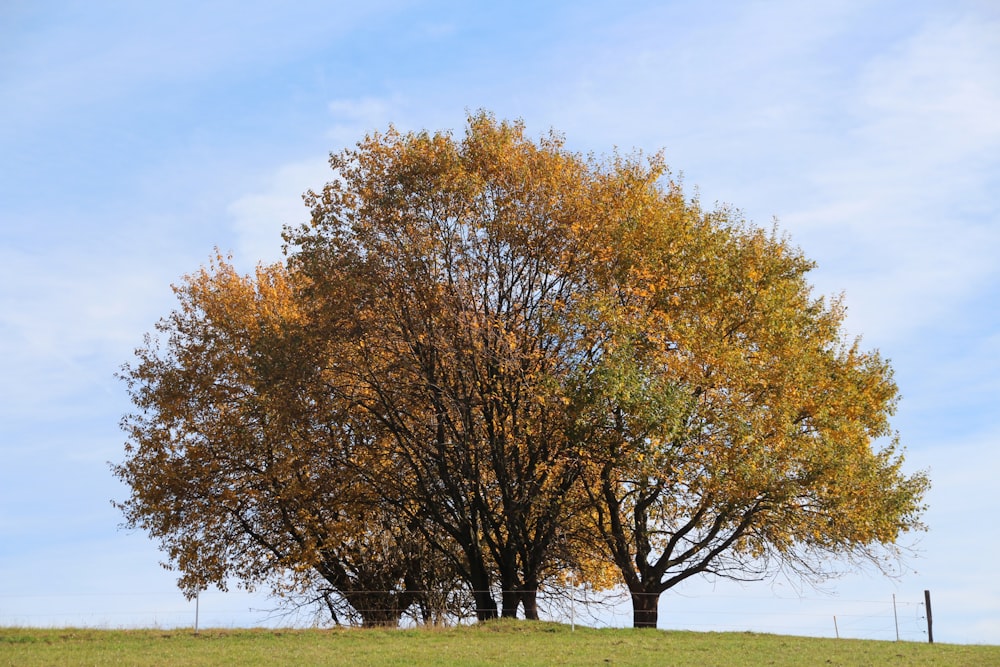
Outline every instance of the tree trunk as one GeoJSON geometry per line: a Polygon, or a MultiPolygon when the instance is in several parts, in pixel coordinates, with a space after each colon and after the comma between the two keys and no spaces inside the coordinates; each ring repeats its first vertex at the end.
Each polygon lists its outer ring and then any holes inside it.
{"type": "Polygon", "coordinates": [[[537,590],[525,590],[521,592],[521,599],[524,609],[525,619],[530,620],[539,620],[537,597],[537,590]]]}
{"type": "Polygon", "coordinates": [[[520,602],[520,592],[504,590],[502,593],[502,607],[501,616],[504,618],[516,618],[517,614],[517,610],[520,602]]]}
{"type": "Polygon", "coordinates": [[[481,622],[496,619],[498,615],[497,604],[489,590],[473,590],[473,596],[476,606],[477,620],[481,622]]]}
{"type": "Polygon", "coordinates": [[[362,627],[369,628],[393,628],[398,627],[402,614],[394,610],[389,609],[385,610],[377,609],[379,610],[366,610],[360,614],[362,619],[362,627]]]}
{"type": "Polygon", "coordinates": [[[498,613],[496,601],[493,596],[491,588],[491,576],[482,559],[482,555],[473,539],[468,543],[462,545],[468,560],[469,569],[467,581],[470,586],[476,609],[477,620],[481,622],[497,618],[498,613]]]}
{"type": "Polygon", "coordinates": [[[345,594],[345,597],[361,618],[363,627],[369,628],[376,627],[398,627],[402,614],[406,610],[401,605],[400,596],[392,593],[364,592],[345,594]]]}
{"type": "Polygon", "coordinates": [[[651,593],[643,591],[632,591],[631,596],[633,608],[633,628],[656,628],[658,619],[658,605],[659,593],[651,593]]]}
{"type": "Polygon", "coordinates": [[[516,574],[516,561],[514,557],[509,556],[500,562],[501,570],[500,574],[502,610],[500,615],[504,618],[517,618],[517,610],[520,603],[520,590],[519,579],[516,574]]]}

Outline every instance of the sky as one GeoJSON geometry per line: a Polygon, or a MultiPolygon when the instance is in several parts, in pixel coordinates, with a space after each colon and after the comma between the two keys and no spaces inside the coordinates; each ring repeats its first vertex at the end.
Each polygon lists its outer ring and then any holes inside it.
{"type": "MultiPolygon", "coordinates": [[[[499,118],[522,119],[533,137],[555,129],[578,152],[663,151],[670,167],[705,204],[728,202],[762,227],[776,223],[818,266],[811,278],[818,294],[845,294],[848,333],[890,359],[903,397],[893,423],[906,450],[907,470],[930,472],[928,531],[903,538],[916,552],[898,580],[856,571],[817,590],[781,580],[742,585],[700,580],[663,595],[659,627],[893,639],[893,595],[904,640],[925,641],[924,590],[931,591],[935,642],[1000,644],[1000,583],[994,562],[1000,549],[1000,269],[1000,5],[991,0],[752,1],[480,2],[180,0],[173,2],[3,0],[0,11],[0,625],[175,626],[193,623],[196,605],[182,598],[154,543],[140,532],[124,530],[112,502],[128,494],[108,468],[124,458],[120,417],[131,408],[116,372],[175,302],[169,286],[208,262],[217,246],[245,270],[281,258],[280,228],[308,220],[300,195],[330,179],[327,156],[392,123],[400,130],[451,130],[461,136],[468,112],[486,108],[499,118]]],[[[198,604],[201,623],[226,627],[289,622],[269,612],[275,601],[233,590],[206,592],[198,604]]],[[[595,612],[591,623],[628,625],[627,606],[595,612]]]]}

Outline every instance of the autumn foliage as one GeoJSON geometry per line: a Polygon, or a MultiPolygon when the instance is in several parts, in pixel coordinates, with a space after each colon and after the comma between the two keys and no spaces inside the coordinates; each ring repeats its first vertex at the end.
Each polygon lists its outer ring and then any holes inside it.
{"type": "Polygon", "coordinates": [[[659,594],[695,574],[757,579],[781,570],[813,580],[829,575],[835,562],[877,563],[896,554],[900,536],[919,527],[926,476],[904,473],[889,420],[898,396],[887,361],[843,338],[841,306],[812,295],[806,277],[812,265],[785,237],[747,225],[734,209],[703,210],[672,177],[659,156],[586,157],[569,151],[554,133],[534,142],[521,126],[482,113],[470,116],[466,135],[378,133],[330,159],[333,177],[323,190],[305,195],[312,222],[286,231],[287,261],[244,277],[222,256],[175,287],[179,304],[122,372],[137,410],[122,420],[129,437],[124,461],[113,470],[132,490],[121,506],[129,526],[143,528],[159,541],[188,594],[233,579],[324,602],[334,618],[395,625],[405,613],[430,622],[473,612],[481,620],[499,615],[538,618],[537,591],[573,583],[598,588],[624,585],[632,595],[636,627],[656,627],[659,594]]]}

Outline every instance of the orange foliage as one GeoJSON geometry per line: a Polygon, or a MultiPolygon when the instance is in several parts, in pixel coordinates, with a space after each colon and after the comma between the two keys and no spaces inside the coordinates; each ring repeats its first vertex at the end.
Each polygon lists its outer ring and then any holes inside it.
{"type": "Polygon", "coordinates": [[[330,158],[335,178],[320,191],[306,193],[312,224],[286,231],[288,262],[240,277],[222,257],[177,287],[180,308],[158,326],[167,347],[151,339],[124,373],[139,412],[124,419],[130,438],[125,462],[114,469],[133,489],[123,508],[129,523],[159,538],[189,591],[234,576],[252,584],[285,577],[314,586],[317,576],[359,608],[362,589],[384,591],[395,616],[365,620],[390,623],[425,590],[463,583],[479,616],[535,614],[539,586],[583,582],[598,589],[621,581],[632,591],[638,625],[655,625],[655,601],[661,592],[695,574],[754,578],[784,567],[811,578],[823,575],[828,555],[873,562],[894,550],[901,534],[918,527],[927,477],[904,473],[889,422],[898,395],[887,361],[842,339],[842,307],[813,296],[805,278],[812,265],[786,239],[750,226],[732,209],[704,211],[672,177],[660,156],[585,157],[568,151],[555,133],[533,142],[521,126],[473,114],[464,137],[388,130],[330,158]]]}

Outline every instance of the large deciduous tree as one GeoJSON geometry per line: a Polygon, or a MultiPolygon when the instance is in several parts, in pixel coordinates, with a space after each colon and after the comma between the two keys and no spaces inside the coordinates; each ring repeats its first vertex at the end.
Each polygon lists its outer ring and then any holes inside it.
{"type": "MultiPolygon", "coordinates": [[[[898,394],[888,362],[842,338],[842,307],[812,296],[804,275],[813,266],[783,238],[747,226],[733,210],[704,213],[675,187],[639,194],[625,210],[642,210],[611,232],[614,258],[600,275],[596,299],[585,314],[600,353],[595,364],[578,369],[578,437],[585,442],[589,464],[582,485],[592,501],[594,526],[632,595],[635,627],[656,627],[659,594],[697,573],[736,579],[758,578],[784,568],[814,582],[832,574],[831,563],[844,558],[880,564],[903,532],[918,528],[927,478],[922,474],[904,475],[889,422],[898,394]]],[[[660,171],[632,163],[629,168],[653,181],[660,171]]]]}
{"type": "Polygon", "coordinates": [[[525,138],[520,125],[497,124],[488,116],[477,116],[462,143],[445,134],[377,135],[330,161],[338,177],[320,193],[309,193],[313,225],[287,235],[296,249],[290,264],[310,282],[314,320],[348,337],[356,355],[330,357],[332,375],[351,380],[330,390],[384,430],[385,458],[397,461],[399,476],[368,480],[400,494],[400,510],[449,539],[441,550],[452,553],[475,598],[480,620],[498,614],[494,593],[499,588],[502,616],[514,616],[521,604],[527,617],[537,618],[536,590],[554,571],[553,546],[562,523],[572,520],[567,503],[582,467],[570,440],[563,387],[574,364],[575,332],[558,323],[585,286],[586,272],[579,261],[577,225],[596,216],[594,196],[601,177],[552,137],[537,145],[525,138]]]}
{"type": "Polygon", "coordinates": [[[260,267],[254,276],[242,276],[221,256],[210,267],[188,277],[175,290],[181,306],[157,326],[166,341],[148,340],[122,374],[139,411],[124,418],[123,425],[130,437],[125,460],[113,472],[131,487],[132,496],[121,505],[129,526],[142,528],[160,541],[170,564],[181,572],[180,585],[190,597],[211,583],[224,588],[232,577],[251,587],[266,582],[278,593],[294,593],[306,587],[315,600],[344,600],[365,625],[395,625],[410,605],[426,603],[426,575],[436,561],[418,532],[402,522],[389,501],[358,482],[352,470],[370,462],[365,451],[373,435],[315,389],[320,361],[315,339],[308,336],[289,276],[281,266],[260,267]]]}
{"type": "Polygon", "coordinates": [[[124,372],[139,411],[124,420],[130,436],[125,461],[114,470],[133,490],[122,506],[128,521],[160,539],[188,591],[234,576],[248,582],[293,581],[337,592],[370,624],[394,623],[414,604],[431,613],[428,592],[461,581],[481,620],[501,615],[538,618],[537,591],[568,569],[602,586],[611,567],[631,593],[636,627],[656,627],[659,594],[696,574],[752,579],[782,568],[812,580],[826,575],[831,557],[873,562],[894,553],[900,535],[918,527],[927,477],[904,472],[889,423],[897,394],[888,362],[844,339],[840,304],[812,296],[805,277],[812,266],[785,238],[748,226],[733,209],[704,210],[672,179],[659,156],[600,159],[574,154],[554,134],[532,142],[521,126],[481,113],[471,116],[465,136],[387,131],[331,157],[334,178],[321,191],[306,193],[312,223],[286,230],[288,263],[241,278],[222,260],[177,288],[181,307],[159,325],[166,349],[151,338],[124,372]]]}

